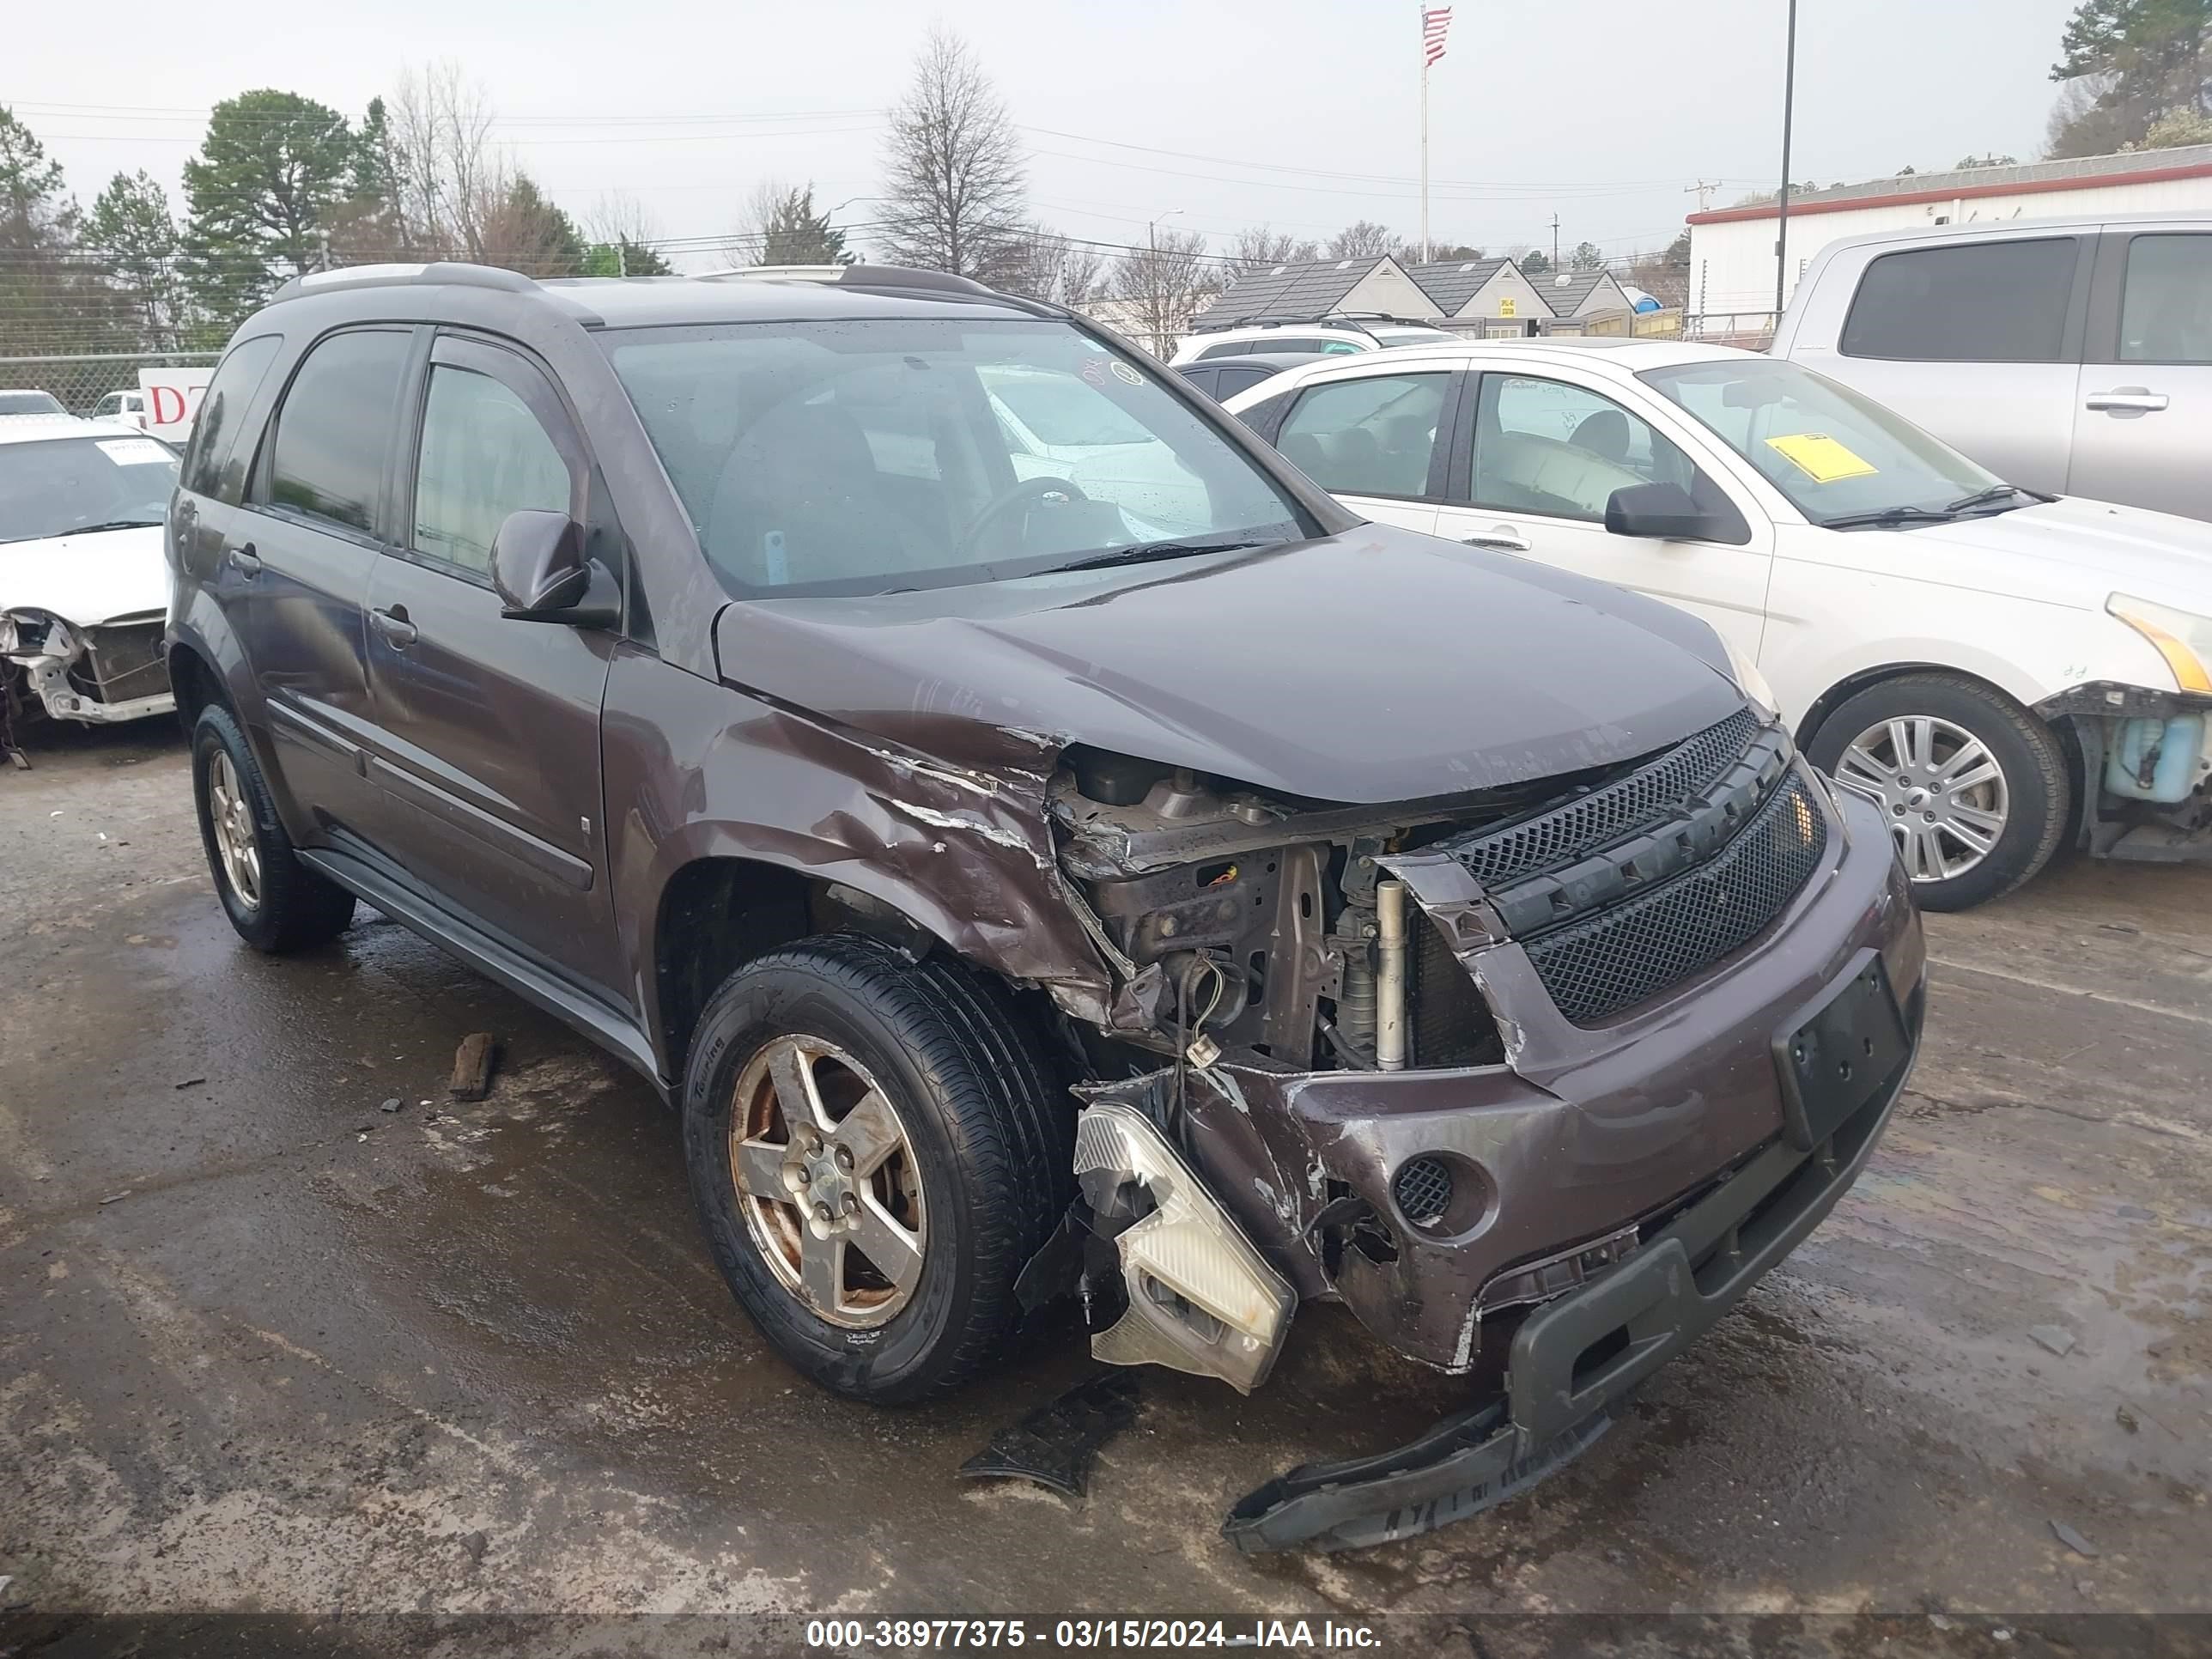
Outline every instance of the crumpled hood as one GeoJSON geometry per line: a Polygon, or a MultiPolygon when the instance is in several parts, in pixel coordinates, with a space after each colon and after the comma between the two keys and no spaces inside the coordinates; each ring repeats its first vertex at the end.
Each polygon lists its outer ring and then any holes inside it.
{"type": "Polygon", "coordinates": [[[1334,538],[1249,552],[875,597],[732,602],[715,627],[720,672],[731,684],[951,762],[990,763],[1074,742],[1206,771],[1280,793],[1347,803],[1385,803],[1491,787],[1613,763],[1656,750],[1739,709],[1717,638],[1703,622],[1641,597],[1544,567],[1380,526],[1364,525],[1334,538]]]}
{"type": "Polygon", "coordinates": [[[1897,532],[1862,532],[1856,534],[1899,534],[1909,544],[1936,544],[1985,560],[1978,586],[2099,609],[2114,589],[2202,611],[2212,605],[2212,524],[2190,518],[2083,498],[2066,497],[2003,513],[1897,532]]]}
{"type": "Polygon", "coordinates": [[[164,531],[158,526],[0,544],[0,613],[28,610],[46,612],[79,629],[97,626],[120,617],[167,611],[170,595],[170,578],[164,554],[164,531]]]}

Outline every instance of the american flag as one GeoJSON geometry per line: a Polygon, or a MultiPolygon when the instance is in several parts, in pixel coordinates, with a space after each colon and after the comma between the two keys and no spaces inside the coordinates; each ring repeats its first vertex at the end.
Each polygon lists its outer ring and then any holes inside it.
{"type": "Polygon", "coordinates": [[[1446,38],[1452,14],[1449,6],[1422,11],[1424,63],[1425,68],[1431,66],[1445,54],[1446,38]]]}

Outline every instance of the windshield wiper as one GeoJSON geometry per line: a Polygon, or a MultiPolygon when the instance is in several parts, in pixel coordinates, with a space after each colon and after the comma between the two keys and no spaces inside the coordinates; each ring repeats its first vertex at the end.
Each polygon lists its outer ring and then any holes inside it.
{"type": "Polygon", "coordinates": [[[1862,527],[1899,527],[1913,525],[1949,523],[1957,516],[1954,510],[1935,510],[1917,506],[1898,506],[1877,510],[1839,515],[1819,520],[1821,528],[1846,529],[1862,527]]]}
{"type": "Polygon", "coordinates": [[[1078,571],[1183,557],[1246,550],[1267,544],[1258,540],[1243,539],[1212,542],[1165,541],[1140,544],[1091,556],[1050,568],[1054,571],[1078,571]]]}
{"type": "Polygon", "coordinates": [[[123,519],[73,526],[58,533],[66,536],[140,527],[157,527],[162,523],[162,520],[123,519]]]}
{"type": "Polygon", "coordinates": [[[1984,507],[1992,506],[2013,497],[2039,502],[2053,499],[2007,483],[2001,482],[1948,503],[1944,512],[1955,514],[1984,507]]]}

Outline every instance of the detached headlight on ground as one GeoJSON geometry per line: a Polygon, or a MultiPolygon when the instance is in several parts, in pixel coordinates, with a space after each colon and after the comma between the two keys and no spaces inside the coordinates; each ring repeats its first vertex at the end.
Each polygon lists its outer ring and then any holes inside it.
{"type": "Polygon", "coordinates": [[[2212,618],[2116,592],[2107,598],[2106,611],[2136,631],[2157,648],[2176,678],[2178,690],[2187,692],[2212,692],[2212,618]]]}
{"type": "Polygon", "coordinates": [[[1722,641],[1727,654],[1731,678],[1749,701],[1770,719],[1778,714],[1778,707],[1773,692],[1765,678],[1752,659],[1723,637],[1722,641]]]}

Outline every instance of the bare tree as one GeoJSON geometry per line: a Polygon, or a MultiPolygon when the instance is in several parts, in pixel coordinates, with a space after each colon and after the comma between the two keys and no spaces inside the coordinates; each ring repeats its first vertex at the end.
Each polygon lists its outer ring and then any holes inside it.
{"type": "Polygon", "coordinates": [[[1321,258],[1318,244],[1311,239],[1296,239],[1288,232],[1277,233],[1265,223],[1240,231],[1231,243],[1227,256],[1232,274],[1239,275],[1281,264],[1311,262],[1321,258]]]}
{"type": "Polygon", "coordinates": [[[656,241],[659,228],[649,211],[637,198],[624,191],[601,193],[592,208],[583,216],[580,228],[588,242],[619,245],[645,246],[656,241]]]}
{"type": "Polygon", "coordinates": [[[1016,243],[1020,265],[1013,276],[1002,279],[1012,291],[1057,304],[1077,307],[1099,294],[1105,268],[1098,252],[1079,244],[1037,222],[1021,226],[1016,243]]]}
{"type": "Polygon", "coordinates": [[[1164,355],[1188,329],[1193,315],[1218,291],[1222,284],[1221,267],[1206,258],[1206,239],[1197,232],[1168,232],[1160,235],[1155,246],[1133,250],[1114,264],[1108,276],[1108,293],[1129,307],[1137,329],[1154,352],[1164,355]]]}
{"type": "Polygon", "coordinates": [[[1323,257],[1332,260],[1362,258],[1379,259],[1394,254],[1401,246],[1401,239],[1386,227],[1376,222],[1358,220],[1331,237],[1325,248],[1323,257]]]}
{"type": "Polygon", "coordinates": [[[927,35],[907,95],[890,113],[885,200],[890,227],[883,240],[893,261],[994,283],[1018,276],[1022,263],[1018,228],[1024,219],[1025,181],[1018,140],[1003,100],[963,39],[940,26],[927,35]]]}
{"type": "Polygon", "coordinates": [[[493,111],[483,85],[467,80],[459,62],[447,59],[422,69],[404,68],[388,106],[387,173],[394,231],[401,249],[425,255],[482,258],[486,243],[485,223],[504,208],[513,182],[508,167],[490,143],[493,111]]]}

